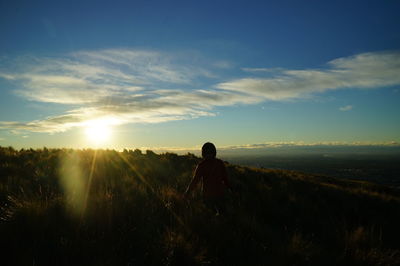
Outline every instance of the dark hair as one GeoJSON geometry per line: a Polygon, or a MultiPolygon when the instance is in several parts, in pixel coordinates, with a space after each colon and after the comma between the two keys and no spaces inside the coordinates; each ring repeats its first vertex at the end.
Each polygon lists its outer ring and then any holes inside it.
{"type": "Polygon", "coordinates": [[[204,157],[209,156],[216,157],[216,149],[215,145],[209,142],[205,143],[202,147],[202,156],[204,157]]]}

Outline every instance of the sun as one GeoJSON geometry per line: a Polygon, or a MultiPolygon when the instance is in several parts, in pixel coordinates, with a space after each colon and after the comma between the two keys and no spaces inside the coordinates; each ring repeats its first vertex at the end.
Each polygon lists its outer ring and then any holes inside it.
{"type": "Polygon", "coordinates": [[[105,120],[92,120],[86,124],[85,133],[88,139],[92,142],[98,144],[106,142],[110,139],[112,131],[111,126],[109,122],[105,120]]]}

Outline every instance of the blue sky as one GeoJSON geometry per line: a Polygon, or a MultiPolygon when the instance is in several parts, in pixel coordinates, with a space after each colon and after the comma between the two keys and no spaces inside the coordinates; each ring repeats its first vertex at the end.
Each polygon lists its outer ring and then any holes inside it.
{"type": "Polygon", "coordinates": [[[335,144],[384,144],[400,142],[400,20],[398,13],[400,2],[395,1],[147,1],[0,1],[0,145],[18,147],[102,147],[115,148],[156,147],[185,148],[196,147],[207,141],[214,141],[218,147],[265,145],[280,143],[299,145],[320,143],[335,144]],[[107,137],[94,143],[86,132],[90,127],[110,133],[107,137]]]}

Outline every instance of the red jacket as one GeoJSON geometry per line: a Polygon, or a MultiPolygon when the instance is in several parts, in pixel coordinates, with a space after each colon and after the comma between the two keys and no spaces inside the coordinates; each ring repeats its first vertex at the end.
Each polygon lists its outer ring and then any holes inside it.
{"type": "Polygon", "coordinates": [[[195,171],[194,176],[190,184],[187,189],[187,193],[190,193],[200,180],[202,180],[202,186],[203,196],[206,198],[213,198],[222,196],[226,187],[230,187],[227,174],[226,168],[222,160],[214,158],[212,159],[206,159],[199,163],[195,171]]]}

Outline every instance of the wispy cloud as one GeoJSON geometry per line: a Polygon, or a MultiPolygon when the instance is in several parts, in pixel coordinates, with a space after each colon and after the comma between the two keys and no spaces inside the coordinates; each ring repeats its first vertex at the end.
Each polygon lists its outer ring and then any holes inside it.
{"type": "Polygon", "coordinates": [[[395,141],[383,142],[370,142],[366,141],[360,142],[349,142],[337,141],[315,142],[310,143],[302,141],[292,141],[290,142],[269,142],[254,144],[250,144],[238,145],[221,147],[218,149],[225,150],[248,149],[248,150],[259,149],[279,148],[290,147],[310,147],[325,146],[330,147],[349,146],[347,147],[356,146],[391,146],[396,147],[400,146],[400,143],[395,141]]]}
{"type": "Polygon", "coordinates": [[[347,106],[340,107],[339,110],[342,111],[349,111],[353,109],[353,106],[351,105],[345,105],[347,106]]]}
{"type": "Polygon", "coordinates": [[[285,70],[282,68],[242,68],[242,71],[252,73],[278,73],[285,70]]]}
{"type": "Polygon", "coordinates": [[[0,128],[18,131],[43,132],[53,133],[66,131],[74,127],[84,126],[88,120],[103,119],[113,124],[136,123],[155,123],[215,115],[213,109],[217,106],[229,106],[237,104],[253,104],[268,100],[281,101],[305,97],[330,90],[353,88],[367,89],[400,84],[400,54],[396,52],[376,53],[369,53],[333,60],[323,69],[294,70],[275,68],[240,68],[250,77],[221,82],[219,73],[214,74],[208,69],[223,71],[234,66],[233,62],[219,61],[212,62],[208,65],[195,65],[193,60],[155,51],[141,51],[129,49],[109,49],[96,51],[82,51],[58,57],[47,58],[30,56],[4,60],[0,65],[0,77],[18,85],[14,93],[26,99],[42,103],[54,103],[70,107],[66,113],[50,116],[44,119],[25,122],[17,121],[0,121],[0,128]]]}
{"type": "Polygon", "coordinates": [[[24,57],[17,60],[20,64],[16,64],[13,68],[18,70],[12,72],[0,69],[0,77],[20,84],[19,89],[13,91],[18,95],[32,101],[47,103],[53,103],[72,106],[67,113],[29,122],[9,121],[0,121],[0,128],[4,128],[19,131],[44,132],[52,133],[65,131],[71,128],[84,126],[86,121],[101,118],[117,124],[128,123],[155,123],[214,115],[212,109],[217,106],[227,106],[239,103],[250,104],[259,101],[256,97],[217,89],[202,88],[206,85],[198,81],[216,78],[206,69],[177,59],[170,55],[152,51],[141,51],[125,49],[110,49],[98,51],[84,51],[73,53],[64,57],[52,58],[24,57]]]}
{"type": "MultiPolygon", "coordinates": [[[[275,100],[279,101],[306,97],[316,93],[321,93],[329,90],[333,90],[351,88],[365,89],[389,86],[400,84],[400,52],[386,52],[384,53],[365,53],[350,57],[341,58],[328,62],[327,67],[323,69],[287,70],[281,70],[272,77],[268,78],[253,77],[238,79],[218,84],[217,88],[229,91],[241,92],[260,97],[267,100],[275,100]]],[[[248,72],[269,72],[270,69],[262,69],[264,68],[253,69],[245,68],[244,70],[248,72]]]]}

